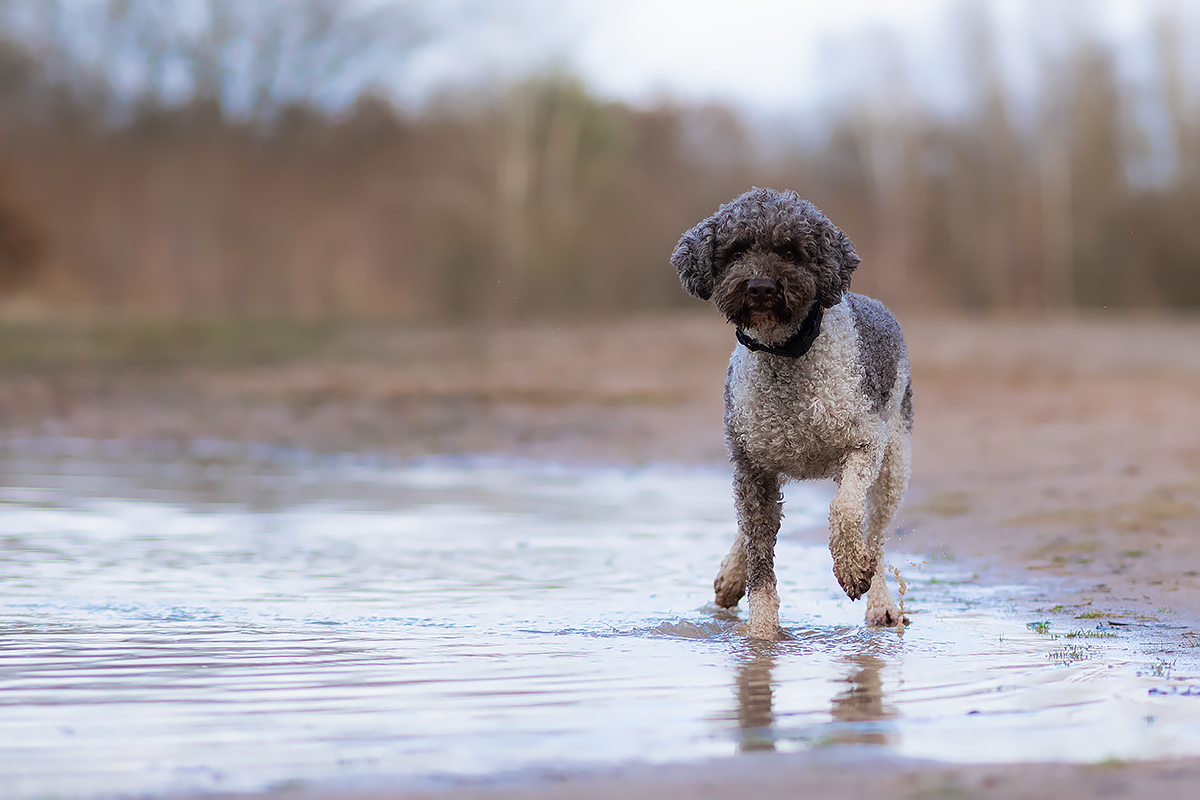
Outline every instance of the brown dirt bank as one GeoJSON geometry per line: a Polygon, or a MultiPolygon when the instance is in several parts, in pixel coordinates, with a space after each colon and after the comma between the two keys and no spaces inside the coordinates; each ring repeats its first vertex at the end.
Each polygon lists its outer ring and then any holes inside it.
{"type": "Polygon", "coordinates": [[[1191,796],[1200,774],[1200,761],[1123,763],[1111,762],[1094,765],[954,765],[881,757],[871,752],[835,749],[787,755],[759,754],[686,765],[636,766],[583,775],[560,774],[474,785],[470,783],[434,788],[297,788],[270,794],[279,800],[384,800],[388,798],[474,800],[608,800],[724,800],[741,795],[766,800],[801,798],[837,798],[841,800],[935,800],[949,798],[975,798],[979,800],[1082,800],[1086,798],[1182,798],[1191,796]]]}

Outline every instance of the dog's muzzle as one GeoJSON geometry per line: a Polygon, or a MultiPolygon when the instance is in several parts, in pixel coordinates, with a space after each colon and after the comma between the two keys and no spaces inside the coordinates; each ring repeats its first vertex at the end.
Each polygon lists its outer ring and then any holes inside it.
{"type": "Polygon", "coordinates": [[[770,278],[759,277],[751,279],[746,283],[742,296],[744,318],[748,323],[783,322],[787,314],[786,305],[782,289],[778,282],[770,278]]]}
{"type": "Polygon", "coordinates": [[[779,287],[775,280],[767,278],[755,278],[748,281],[746,288],[746,298],[747,304],[753,307],[769,308],[779,299],[779,287]]]}

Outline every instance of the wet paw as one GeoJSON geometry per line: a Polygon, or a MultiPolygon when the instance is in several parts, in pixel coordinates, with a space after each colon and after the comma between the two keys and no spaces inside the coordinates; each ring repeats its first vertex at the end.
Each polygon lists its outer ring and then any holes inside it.
{"type": "Polygon", "coordinates": [[[833,571],[840,585],[850,599],[857,600],[870,589],[877,563],[873,560],[859,569],[842,567],[835,562],[833,571]]]}
{"type": "Polygon", "coordinates": [[[900,623],[901,617],[899,609],[894,606],[884,606],[882,607],[868,607],[865,618],[867,625],[891,627],[900,623]]]}
{"type": "Polygon", "coordinates": [[[745,580],[738,580],[720,573],[714,581],[715,602],[719,607],[730,608],[737,606],[740,600],[745,594],[745,580]]]}
{"type": "Polygon", "coordinates": [[[777,624],[761,623],[756,625],[754,622],[750,622],[745,629],[745,634],[751,638],[767,641],[778,641],[784,639],[785,635],[781,627],[777,624]]]}

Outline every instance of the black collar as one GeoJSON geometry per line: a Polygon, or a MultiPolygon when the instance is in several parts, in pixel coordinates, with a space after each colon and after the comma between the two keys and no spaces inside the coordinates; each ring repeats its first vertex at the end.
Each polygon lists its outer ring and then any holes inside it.
{"type": "Polygon", "coordinates": [[[799,358],[807,353],[820,332],[820,326],[823,316],[823,310],[819,302],[814,301],[813,305],[806,317],[792,336],[779,346],[766,345],[751,338],[739,327],[736,331],[737,340],[751,351],[763,351],[774,355],[795,358],[799,358]]]}

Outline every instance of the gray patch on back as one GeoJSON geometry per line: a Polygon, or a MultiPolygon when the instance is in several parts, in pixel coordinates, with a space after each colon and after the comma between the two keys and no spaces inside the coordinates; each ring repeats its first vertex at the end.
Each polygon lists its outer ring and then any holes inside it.
{"type": "Polygon", "coordinates": [[[896,382],[898,366],[905,348],[899,323],[887,308],[877,300],[859,294],[847,293],[846,298],[853,315],[853,320],[859,340],[859,355],[864,371],[863,395],[870,401],[872,413],[881,412],[896,382]]]}
{"type": "Polygon", "coordinates": [[[903,396],[901,408],[903,417],[907,429],[911,434],[913,427],[912,383],[911,376],[907,382],[905,392],[903,396]]]}

